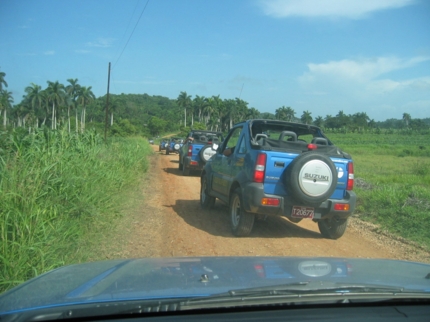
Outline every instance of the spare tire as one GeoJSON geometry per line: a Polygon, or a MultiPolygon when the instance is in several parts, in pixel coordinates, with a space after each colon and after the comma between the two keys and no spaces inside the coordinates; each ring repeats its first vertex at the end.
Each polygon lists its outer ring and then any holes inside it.
{"type": "Polygon", "coordinates": [[[216,154],[216,151],[213,150],[211,145],[205,145],[200,151],[199,153],[201,161],[205,163],[215,154],[216,154]]]}
{"type": "Polygon", "coordinates": [[[178,151],[180,147],[180,145],[179,144],[175,144],[174,147],[175,150],[178,151]]]}
{"type": "Polygon", "coordinates": [[[293,160],[287,168],[285,175],[284,181],[287,191],[293,198],[297,202],[304,205],[317,206],[329,198],[333,193],[336,188],[337,182],[337,174],[335,166],[331,159],[326,155],[314,152],[307,152],[300,155],[293,160]]]}

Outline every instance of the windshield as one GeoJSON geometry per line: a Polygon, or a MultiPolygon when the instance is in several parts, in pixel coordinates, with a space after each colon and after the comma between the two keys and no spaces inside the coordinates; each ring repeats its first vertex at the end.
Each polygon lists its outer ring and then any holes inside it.
{"type": "Polygon", "coordinates": [[[7,303],[0,312],[111,299],[202,297],[240,289],[306,283],[311,290],[318,282],[384,285],[429,293],[430,235],[430,3],[426,1],[295,1],[261,0],[249,1],[189,0],[27,1],[1,0],[0,9],[0,269],[0,302],[7,303]]]}

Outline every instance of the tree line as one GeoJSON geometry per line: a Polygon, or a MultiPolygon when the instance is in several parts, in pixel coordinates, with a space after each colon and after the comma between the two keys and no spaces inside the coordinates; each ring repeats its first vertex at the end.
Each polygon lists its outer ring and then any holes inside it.
{"type": "MultiPolygon", "coordinates": [[[[182,90],[176,99],[171,99],[162,96],[143,94],[129,94],[109,95],[108,119],[109,133],[113,135],[130,135],[139,133],[148,136],[155,136],[165,132],[182,130],[189,127],[217,131],[226,132],[236,123],[243,120],[255,118],[274,119],[311,124],[327,129],[341,130],[352,132],[359,132],[382,128],[401,129],[429,129],[430,119],[412,119],[410,114],[404,112],[401,119],[390,119],[383,122],[377,122],[370,118],[365,111],[347,115],[341,110],[335,115],[318,116],[314,118],[311,111],[306,110],[299,116],[292,107],[282,106],[276,109],[275,113],[261,112],[256,107],[249,107],[248,103],[240,98],[228,99],[222,99],[219,95],[208,97],[196,95],[195,97],[182,90]]],[[[21,127],[30,131],[42,126],[49,127],[54,130],[59,127],[82,134],[87,127],[103,130],[105,121],[106,95],[96,98],[90,86],[82,86],[76,78],[67,79],[66,85],[59,82],[48,81],[45,88],[37,84],[32,83],[24,89],[26,93],[18,104],[14,105],[12,93],[7,90],[8,85],[5,79],[6,74],[0,71],[0,114],[3,122],[3,129],[21,127]]]]}

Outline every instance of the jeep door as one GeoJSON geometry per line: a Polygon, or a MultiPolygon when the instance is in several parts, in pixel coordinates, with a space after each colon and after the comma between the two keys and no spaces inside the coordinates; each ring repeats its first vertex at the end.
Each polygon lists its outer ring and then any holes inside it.
{"type": "Polygon", "coordinates": [[[238,144],[242,130],[242,125],[232,129],[226,139],[218,150],[216,154],[213,158],[212,165],[213,170],[212,187],[213,190],[227,197],[229,194],[229,190],[232,180],[232,171],[231,169],[233,160],[237,149],[236,145],[238,144]],[[229,157],[223,154],[224,150],[234,148],[234,152],[229,157]]]}

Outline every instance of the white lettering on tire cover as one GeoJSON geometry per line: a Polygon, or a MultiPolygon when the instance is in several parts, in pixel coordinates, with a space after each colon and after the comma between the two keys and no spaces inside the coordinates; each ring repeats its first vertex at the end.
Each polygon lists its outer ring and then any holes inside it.
{"type": "Polygon", "coordinates": [[[299,173],[299,185],[302,191],[307,195],[313,197],[317,197],[322,195],[326,193],[330,188],[333,178],[333,176],[330,167],[324,162],[320,160],[311,160],[304,164],[299,173]]]}

